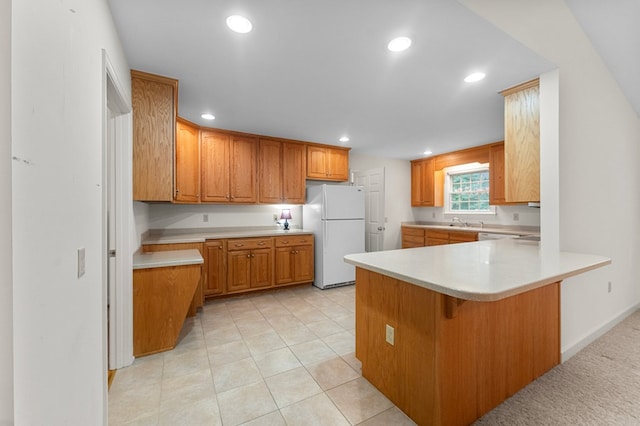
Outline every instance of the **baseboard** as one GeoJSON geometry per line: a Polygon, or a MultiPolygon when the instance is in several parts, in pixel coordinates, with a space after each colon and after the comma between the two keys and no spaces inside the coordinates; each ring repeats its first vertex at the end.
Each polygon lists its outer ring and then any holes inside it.
{"type": "Polygon", "coordinates": [[[567,348],[561,350],[561,362],[563,363],[572,357],[584,348],[612,329],[614,327],[640,308],[640,303],[638,303],[633,305],[583,338],[567,348]]]}

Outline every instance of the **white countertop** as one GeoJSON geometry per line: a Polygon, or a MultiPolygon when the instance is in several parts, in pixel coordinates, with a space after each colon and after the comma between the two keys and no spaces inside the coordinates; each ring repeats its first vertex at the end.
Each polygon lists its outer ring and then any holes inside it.
{"type": "Polygon", "coordinates": [[[347,263],[423,287],[444,294],[466,300],[485,301],[495,301],[565,279],[578,274],[610,264],[611,260],[603,256],[565,252],[545,252],[539,246],[538,242],[513,239],[503,239],[466,243],[347,255],[344,259],[347,263]]]}
{"type": "Polygon", "coordinates": [[[199,264],[203,264],[204,260],[197,249],[187,249],[185,250],[181,250],[165,251],[145,253],[136,253],[133,258],[133,269],[143,269],[176,266],[199,264]]]}
{"type": "Polygon", "coordinates": [[[245,228],[219,228],[183,229],[156,231],[150,231],[149,235],[145,237],[142,243],[143,245],[156,244],[197,243],[204,242],[209,239],[242,238],[280,236],[284,236],[294,234],[312,234],[312,231],[300,229],[291,229],[287,231],[273,227],[268,229],[247,227],[245,228]]]}

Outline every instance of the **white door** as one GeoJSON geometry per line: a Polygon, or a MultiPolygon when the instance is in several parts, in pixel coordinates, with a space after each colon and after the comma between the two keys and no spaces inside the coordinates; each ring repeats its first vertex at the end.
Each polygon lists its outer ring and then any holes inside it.
{"type": "Polygon", "coordinates": [[[385,213],[385,177],[384,168],[378,168],[364,171],[358,171],[354,173],[355,185],[362,187],[365,192],[365,248],[367,252],[380,251],[384,249],[385,213]]]}

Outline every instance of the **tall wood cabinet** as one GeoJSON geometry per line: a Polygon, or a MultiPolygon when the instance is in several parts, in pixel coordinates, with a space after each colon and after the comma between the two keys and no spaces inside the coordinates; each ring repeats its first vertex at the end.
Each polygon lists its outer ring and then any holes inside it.
{"type": "Polygon", "coordinates": [[[199,131],[196,126],[182,119],[178,119],[177,123],[176,144],[175,179],[175,190],[174,199],[176,202],[197,203],[200,201],[200,154],[199,131]]]}
{"type": "Polygon", "coordinates": [[[348,163],[349,149],[343,148],[334,148],[325,146],[307,145],[307,179],[334,181],[347,181],[349,177],[348,163]]]}
{"type": "Polygon", "coordinates": [[[539,113],[539,80],[535,79],[500,93],[505,97],[505,132],[504,151],[505,181],[505,198],[507,202],[516,203],[521,203],[540,200],[540,136],[539,113]]]}
{"type": "Polygon", "coordinates": [[[257,167],[258,141],[257,137],[245,136],[217,131],[206,130],[201,132],[201,150],[202,202],[244,203],[257,203],[257,167]]]}
{"type": "Polygon", "coordinates": [[[495,205],[506,204],[505,191],[505,178],[504,155],[504,142],[493,144],[489,147],[489,161],[490,165],[489,172],[489,205],[495,205]]]}
{"type": "Polygon", "coordinates": [[[258,202],[263,203],[279,204],[283,203],[292,204],[304,204],[305,198],[306,145],[299,143],[285,142],[272,139],[260,138],[259,149],[259,173],[258,202]]]}
{"type": "Polygon", "coordinates": [[[226,293],[226,261],[225,240],[207,240],[205,243],[206,266],[207,280],[204,284],[204,288],[203,288],[205,297],[220,295],[226,293]]]}
{"type": "Polygon", "coordinates": [[[175,124],[177,116],[178,81],[168,78],[138,71],[132,70],[131,75],[133,118],[133,199],[139,201],[173,201],[175,124]]]}

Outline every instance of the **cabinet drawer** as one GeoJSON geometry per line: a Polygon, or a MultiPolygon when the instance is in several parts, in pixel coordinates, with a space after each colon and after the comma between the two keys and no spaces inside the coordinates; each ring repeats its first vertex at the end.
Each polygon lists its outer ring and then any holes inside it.
{"type": "Polygon", "coordinates": [[[252,238],[250,239],[229,239],[227,242],[227,251],[241,250],[245,250],[267,248],[273,248],[273,238],[252,238]]]}
{"type": "Polygon", "coordinates": [[[405,236],[410,236],[419,237],[423,238],[425,234],[425,230],[420,228],[402,227],[402,235],[405,236]]]}
{"type": "Polygon", "coordinates": [[[423,246],[424,244],[424,236],[404,235],[402,237],[403,244],[407,243],[408,244],[416,244],[419,246],[423,246]]]}
{"type": "Polygon", "coordinates": [[[427,229],[425,235],[427,239],[439,239],[448,240],[449,238],[449,231],[433,230],[428,230],[427,229]]]}
{"type": "Polygon", "coordinates": [[[450,232],[449,234],[449,238],[451,243],[466,242],[474,242],[478,240],[478,233],[474,232],[450,232]]]}
{"type": "Polygon", "coordinates": [[[305,245],[309,245],[313,243],[313,235],[298,235],[300,236],[275,237],[275,247],[283,247],[305,245]]]}

